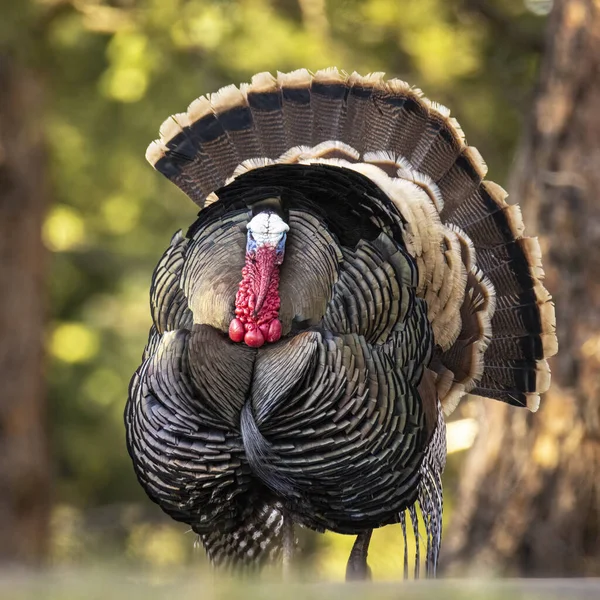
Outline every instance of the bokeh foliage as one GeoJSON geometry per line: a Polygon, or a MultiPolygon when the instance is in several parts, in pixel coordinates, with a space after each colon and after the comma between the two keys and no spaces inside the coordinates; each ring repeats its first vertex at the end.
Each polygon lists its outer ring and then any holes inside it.
{"type": "MultiPolygon", "coordinates": [[[[246,81],[260,70],[316,69],[334,64],[348,71],[386,71],[423,89],[428,97],[451,107],[469,138],[487,160],[492,179],[505,184],[523,118],[531,93],[544,19],[533,13],[544,13],[551,3],[532,0],[93,0],[1,0],[0,36],[44,79],[47,99],[44,118],[50,162],[53,204],[42,232],[53,257],[48,281],[51,309],[47,334],[49,395],[56,469],[55,559],[60,562],[85,557],[78,523],[114,504],[131,507],[101,530],[120,531],[127,540],[129,558],[150,564],[171,565],[190,559],[192,537],[173,533],[164,522],[149,524],[143,515],[159,513],[145,498],[134,477],[125,448],[122,414],[129,378],[138,364],[149,326],[148,290],[152,269],[174,231],[191,223],[196,206],[144,162],[144,150],[168,115],[181,111],[197,96],[232,82],[246,81]]],[[[323,538],[311,549],[320,556],[323,574],[341,576],[349,538],[323,538]]],[[[401,552],[389,550],[399,544],[399,532],[393,528],[378,532],[372,554],[383,569],[375,575],[397,574],[401,552]]]]}

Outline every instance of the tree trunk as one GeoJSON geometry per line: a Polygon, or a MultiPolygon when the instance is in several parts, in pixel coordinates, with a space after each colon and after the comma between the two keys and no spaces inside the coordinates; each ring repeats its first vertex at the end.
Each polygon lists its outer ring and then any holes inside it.
{"type": "Polygon", "coordinates": [[[44,285],[45,253],[41,238],[41,227],[46,205],[45,163],[41,131],[42,100],[36,79],[0,48],[0,563],[38,564],[45,554],[48,524],[50,474],[43,369],[43,334],[45,310],[45,289],[44,285]]]}
{"type": "Polygon", "coordinates": [[[481,400],[483,415],[480,434],[464,465],[456,510],[443,554],[446,573],[489,573],[530,576],[600,575],[600,197],[600,0],[556,0],[548,26],[546,45],[530,126],[520,152],[511,187],[512,197],[522,203],[529,234],[539,234],[544,257],[547,289],[555,296],[559,353],[553,361],[553,387],[543,398],[539,414],[481,400]]]}

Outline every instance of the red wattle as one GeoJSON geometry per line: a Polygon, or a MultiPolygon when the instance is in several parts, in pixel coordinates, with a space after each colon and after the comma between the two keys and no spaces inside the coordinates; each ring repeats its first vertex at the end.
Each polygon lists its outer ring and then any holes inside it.
{"type": "Polygon", "coordinates": [[[244,341],[248,346],[256,348],[260,347],[265,343],[265,339],[260,329],[256,328],[249,331],[245,334],[244,341]]]}
{"type": "Polygon", "coordinates": [[[243,341],[250,347],[259,348],[266,342],[275,342],[281,338],[282,325],[278,318],[280,305],[279,288],[279,263],[274,247],[264,246],[259,248],[253,253],[247,253],[245,266],[242,270],[242,276],[235,300],[235,316],[230,323],[229,330],[229,336],[232,341],[237,342],[243,341]]]}
{"type": "Polygon", "coordinates": [[[245,334],[245,329],[244,325],[240,319],[234,318],[231,322],[229,328],[229,336],[232,341],[237,343],[243,341],[245,334]]]}
{"type": "MultiPolygon", "coordinates": [[[[267,342],[271,342],[270,343],[278,341],[281,337],[282,326],[279,319],[273,319],[270,323],[268,328],[268,332],[265,337],[267,342]]],[[[261,328],[262,331],[262,325],[261,328]]]]}

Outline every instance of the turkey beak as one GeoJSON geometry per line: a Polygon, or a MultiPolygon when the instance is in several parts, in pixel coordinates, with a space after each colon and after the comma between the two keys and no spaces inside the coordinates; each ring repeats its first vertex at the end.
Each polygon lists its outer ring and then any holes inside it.
{"type": "Polygon", "coordinates": [[[268,293],[271,280],[276,264],[277,255],[275,247],[266,245],[257,248],[256,257],[258,279],[255,292],[256,296],[254,311],[254,318],[258,315],[263,305],[268,293]]]}

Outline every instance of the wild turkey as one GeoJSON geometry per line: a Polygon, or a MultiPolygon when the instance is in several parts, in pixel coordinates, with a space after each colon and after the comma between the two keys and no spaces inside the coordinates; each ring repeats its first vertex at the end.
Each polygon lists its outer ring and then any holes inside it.
{"type": "Polygon", "coordinates": [[[132,379],[125,415],[128,447],[138,477],[149,497],[171,516],[192,526],[215,565],[233,568],[258,567],[293,548],[293,524],[358,536],[348,563],[347,577],[367,577],[367,552],[372,529],[396,522],[418,535],[417,508],[424,514],[427,574],[435,573],[441,539],[442,503],[441,475],[445,464],[445,417],[467,392],[535,410],[551,379],[546,358],[557,351],[553,303],[542,283],[541,251],[536,239],[524,237],[519,207],[505,203],[505,191],[484,179],[486,165],[446,110],[400,80],[384,80],[382,73],[349,76],[332,68],[311,75],[307,70],[254,76],[251,83],[228,87],[193,102],[186,112],[166,119],[146,155],[150,163],[202,208],[186,235],[176,233],[154,272],[151,290],[152,327],[142,363],[132,379]]]}

